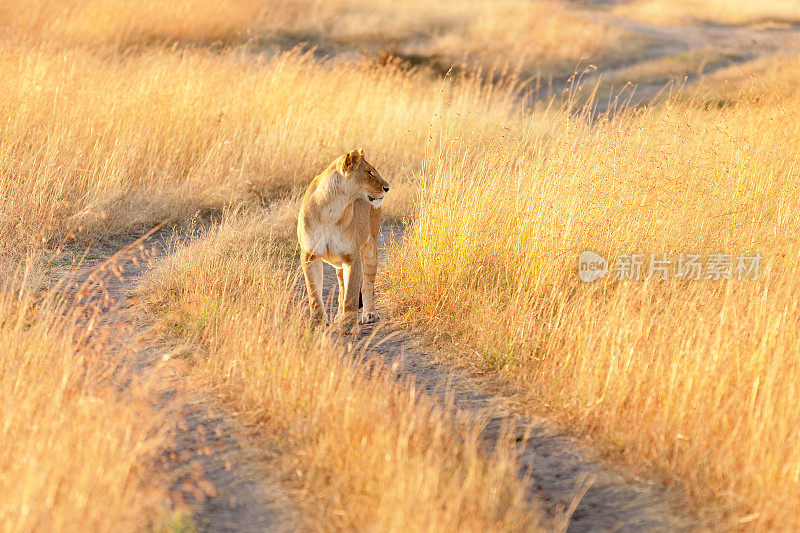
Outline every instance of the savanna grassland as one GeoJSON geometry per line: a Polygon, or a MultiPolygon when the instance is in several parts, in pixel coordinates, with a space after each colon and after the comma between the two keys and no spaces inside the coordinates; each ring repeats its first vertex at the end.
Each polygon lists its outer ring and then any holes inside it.
{"type": "Polygon", "coordinates": [[[519,477],[512,446],[498,446],[489,454],[477,442],[482,420],[461,418],[363,355],[363,343],[351,342],[345,355],[334,334],[309,330],[296,288],[298,272],[293,223],[299,195],[311,177],[342,152],[363,146],[369,159],[393,185],[383,214],[406,226],[402,240],[389,248],[379,273],[382,304],[394,320],[447,351],[447,359],[512,397],[519,413],[545,415],[641,477],[680,488],[697,523],[714,528],[797,529],[800,503],[798,427],[798,278],[800,59],[790,53],[718,51],[700,38],[688,48],[658,42],[666,28],[727,24],[737,32],[765,23],[788,40],[800,12],[798,2],[716,2],[644,1],[597,8],[565,2],[467,1],[410,2],[231,0],[0,2],[0,258],[4,275],[0,309],[0,443],[0,498],[2,531],[192,529],[192,508],[176,510],[167,494],[174,479],[153,469],[170,423],[144,386],[120,387],[130,369],[92,331],[105,306],[75,302],[67,273],[103,259],[103,252],[166,221],[179,229],[198,218],[208,227],[150,271],[136,291],[147,328],[181,350],[183,381],[222,404],[268,442],[265,465],[278,475],[307,530],[509,530],[553,528],[527,494],[530,480],[519,477]],[[762,254],[758,279],[616,281],[612,275],[588,285],[578,281],[576,264],[583,249],[614,259],[623,254],[762,254]],[[624,98],[602,115],[580,73],[587,68],[620,84],[682,82],[684,90],[664,91],[657,100],[626,107],[624,98]]]}

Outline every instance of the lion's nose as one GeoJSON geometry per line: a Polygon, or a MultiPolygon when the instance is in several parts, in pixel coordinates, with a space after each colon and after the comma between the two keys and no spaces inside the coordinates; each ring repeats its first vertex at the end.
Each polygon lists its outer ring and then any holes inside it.
{"type": "Polygon", "coordinates": [[[385,187],[383,188],[384,192],[388,192],[389,191],[389,187],[385,187]]]}

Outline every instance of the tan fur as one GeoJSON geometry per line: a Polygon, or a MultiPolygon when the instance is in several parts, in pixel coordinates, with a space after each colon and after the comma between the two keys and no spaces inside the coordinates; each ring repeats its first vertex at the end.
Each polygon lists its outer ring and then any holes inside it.
{"type": "Polygon", "coordinates": [[[380,205],[389,188],[388,184],[364,158],[363,150],[355,150],[337,158],[326,170],[313,179],[304,194],[298,219],[298,235],[301,251],[301,263],[305,277],[312,319],[315,323],[328,322],[322,299],[322,260],[336,267],[339,286],[338,312],[335,319],[339,324],[340,331],[349,332],[357,320],[359,293],[362,293],[363,309],[361,324],[378,320],[375,310],[374,280],[377,268],[377,243],[381,219],[380,205]]]}

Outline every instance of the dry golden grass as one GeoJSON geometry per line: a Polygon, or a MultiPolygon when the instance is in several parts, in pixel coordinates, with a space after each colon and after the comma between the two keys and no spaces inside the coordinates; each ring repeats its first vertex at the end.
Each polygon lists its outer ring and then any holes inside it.
{"type": "Polygon", "coordinates": [[[321,523],[332,530],[428,531],[489,531],[530,529],[536,525],[536,514],[529,509],[510,449],[501,443],[488,460],[477,448],[477,427],[457,424],[436,403],[410,385],[398,382],[391,372],[363,363],[357,347],[344,356],[344,345],[326,332],[309,330],[297,282],[299,273],[294,236],[296,203],[269,212],[233,217],[205,237],[177,253],[150,275],[142,290],[168,330],[198,344],[189,363],[191,378],[198,387],[218,393],[236,410],[257,421],[260,429],[273,436],[284,480],[295,488],[306,526],[315,530],[321,523]]]}
{"type": "MultiPolygon", "coordinates": [[[[355,65],[319,65],[309,57],[290,53],[268,60],[256,58],[244,62],[236,52],[220,54],[197,50],[180,53],[152,50],[125,57],[76,49],[61,51],[54,47],[5,42],[1,45],[0,74],[2,137],[0,141],[0,214],[2,254],[20,254],[37,245],[52,245],[75,232],[81,241],[156,223],[166,218],[183,219],[202,208],[217,207],[238,201],[263,199],[279,192],[295,191],[336,156],[356,146],[363,146],[371,160],[400,192],[418,168],[432,116],[445,112],[453,122],[470,110],[481,114],[475,125],[501,111],[493,102],[513,99],[512,86],[487,86],[472,80],[446,84],[421,75],[355,65]]],[[[386,206],[390,213],[399,213],[409,196],[400,194],[386,206]]]]}
{"type": "Polygon", "coordinates": [[[65,313],[51,304],[56,295],[34,298],[25,291],[7,285],[0,298],[0,406],[0,521],[2,531],[92,531],[103,530],[136,531],[161,524],[166,512],[164,485],[144,473],[150,469],[156,450],[164,440],[160,428],[162,423],[147,399],[132,387],[123,394],[111,381],[111,375],[118,370],[112,361],[85,344],[87,331],[70,323],[65,313]]]}
{"type": "Polygon", "coordinates": [[[567,424],[621,450],[620,459],[656,471],[684,485],[703,512],[726,511],[722,528],[747,523],[760,529],[797,529],[800,494],[796,465],[800,463],[796,422],[800,417],[796,388],[800,375],[795,360],[800,347],[797,317],[800,286],[796,261],[800,228],[798,157],[800,92],[795,82],[800,66],[796,59],[774,71],[755,98],[752,90],[726,96],[723,104],[714,99],[676,99],[653,108],[592,122],[560,112],[512,118],[489,145],[472,142],[468,132],[443,125],[434,135],[438,148],[427,155],[417,218],[404,243],[389,259],[387,289],[397,313],[475,348],[463,354],[463,363],[506,379],[531,410],[556,411],[567,424]],[[621,254],[746,253],[760,252],[764,258],[758,281],[669,281],[580,283],[576,273],[577,256],[587,248],[613,260],[621,254]]]}
{"type": "Polygon", "coordinates": [[[621,4],[614,9],[616,13],[650,23],[663,24],[689,24],[699,22],[711,22],[721,24],[754,24],[772,22],[800,23],[800,0],[749,0],[745,2],[734,0],[637,0],[633,2],[621,4]]]}
{"type": "Polygon", "coordinates": [[[23,9],[18,0],[1,0],[0,5],[0,26],[13,35],[30,37],[57,42],[62,46],[81,43],[94,45],[109,44],[123,47],[151,43],[188,42],[211,43],[216,41],[227,44],[245,39],[248,31],[265,11],[264,3],[254,0],[175,0],[168,2],[153,0],[122,1],[118,0],[27,0],[23,9]]]}

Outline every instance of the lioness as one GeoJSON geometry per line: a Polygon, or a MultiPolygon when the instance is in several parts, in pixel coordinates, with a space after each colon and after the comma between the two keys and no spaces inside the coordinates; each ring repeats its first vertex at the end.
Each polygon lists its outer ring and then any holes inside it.
{"type": "Polygon", "coordinates": [[[316,323],[329,322],[322,300],[323,260],[336,268],[339,288],[338,309],[335,319],[341,332],[348,333],[356,323],[360,297],[363,294],[362,324],[376,321],[374,286],[377,264],[377,241],[381,220],[381,204],[390,186],[364,158],[363,150],[354,150],[336,159],[321,173],[313,179],[304,194],[298,219],[298,235],[301,251],[301,263],[305,278],[312,320],[316,323]]]}

